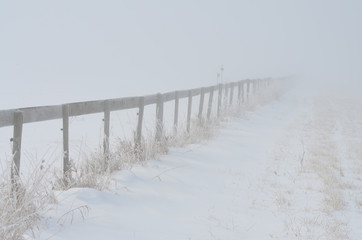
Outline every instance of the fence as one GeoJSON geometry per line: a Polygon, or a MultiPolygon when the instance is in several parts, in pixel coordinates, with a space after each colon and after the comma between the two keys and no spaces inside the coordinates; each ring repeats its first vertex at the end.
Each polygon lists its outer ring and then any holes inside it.
{"type": "Polygon", "coordinates": [[[274,80],[267,77],[267,79],[241,80],[241,81],[193,89],[154,94],[145,96],[129,97],[103,100],[71,103],[67,104],[59,105],[35,107],[5,110],[0,110],[0,127],[13,126],[12,151],[13,165],[11,169],[11,178],[14,185],[16,185],[16,180],[19,175],[23,124],[58,119],[63,119],[63,125],[62,131],[63,135],[63,176],[66,181],[70,166],[69,159],[69,117],[98,113],[104,113],[104,137],[103,146],[106,162],[109,151],[110,121],[110,113],[113,111],[137,108],[139,109],[135,141],[135,147],[141,147],[143,117],[144,113],[144,107],[148,105],[156,104],[156,118],[155,141],[160,141],[163,136],[163,106],[165,102],[175,101],[174,120],[174,130],[177,131],[179,108],[179,99],[188,98],[187,120],[186,131],[190,133],[190,127],[192,103],[193,97],[200,96],[198,116],[199,120],[203,119],[205,94],[209,93],[208,106],[207,104],[206,118],[210,120],[214,95],[216,91],[218,95],[217,104],[217,117],[220,117],[223,105],[232,105],[234,98],[234,90],[237,86],[237,100],[239,105],[248,100],[250,96],[260,90],[268,87],[274,80]]]}

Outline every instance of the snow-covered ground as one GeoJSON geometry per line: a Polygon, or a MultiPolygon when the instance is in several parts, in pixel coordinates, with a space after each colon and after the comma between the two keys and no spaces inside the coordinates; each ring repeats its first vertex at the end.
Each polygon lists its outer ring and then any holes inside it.
{"type": "Polygon", "coordinates": [[[172,148],[167,155],[162,156],[157,160],[149,160],[145,166],[135,166],[131,169],[114,173],[108,190],[102,192],[97,190],[86,188],[75,188],[57,194],[58,203],[49,211],[42,214],[44,218],[36,239],[70,240],[95,239],[155,239],[192,240],[215,239],[360,239],[362,235],[362,149],[362,100],[353,96],[345,97],[323,93],[307,94],[299,89],[290,91],[279,99],[224,122],[217,128],[213,138],[198,144],[189,145],[183,148],[172,148]]]}
{"type": "MultiPolygon", "coordinates": [[[[213,138],[182,148],[170,148],[168,154],[128,170],[122,165],[122,171],[113,173],[109,187],[103,192],[85,188],[73,188],[64,192],[56,192],[57,204],[49,205],[52,209],[40,213],[44,218],[35,233],[37,239],[267,239],[362,239],[362,173],[362,99],[361,95],[362,79],[362,1],[318,0],[290,1],[284,0],[234,1],[230,0],[198,1],[116,1],[44,1],[0,1],[0,110],[16,108],[142,95],[207,86],[250,78],[289,76],[300,76],[299,83],[305,83],[309,88],[299,86],[277,100],[244,112],[240,116],[223,121],[215,130],[213,138]],[[319,91],[316,84],[325,85],[319,91]]],[[[21,234],[38,220],[38,209],[42,206],[47,187],[59,189],[58,181],[62,173],[62,119],[52,121],[24,124],[23,129],[20,177],[27,191],[20,192],[22,208],[16,204],[10,190],[9,169],[12,159],[12,145],[13,129],[9,127],[0,128],[0,239],[15,239],[14,235],[1,235],[2,231],[21,234]]],[[[102,152],[104,114],[70,117],[70,158],[76,173],[90,154],[102,152]]],[[[111,112],[111,153],[133,137],[137,122],[137,108],[124,111],[111,112]]],[[[155,127],[155,105],[145,107],[143,131],[145,138],[153,134],[155,127]]],[[[172,131],[173,101],[165,104],[165,130],[172,131]]],[[[180,134],[185,128],[187,99],[180,102],[180,134]]],[[[193,117],[197,116],[197,98],[193,107],[193,117]]],[[[99,173],[97,165],[94,172],[99,173]]]]}

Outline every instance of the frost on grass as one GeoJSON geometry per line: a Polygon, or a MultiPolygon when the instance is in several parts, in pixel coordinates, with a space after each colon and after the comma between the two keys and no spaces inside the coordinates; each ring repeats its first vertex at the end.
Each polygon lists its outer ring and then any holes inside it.
{"type": "MultiPolygon", "coordinates": [[[[169,147],[181,147],[189,144],[201,142],[210,138],[213,136],[218,125],[224,121],[228,121],[228,117],[242,117],[245,112],[254,110],[258,105],[265,104],[278,97],[278,88],[272,91],[264,92],[249,98],[247,102],[223,109],[222,114],[223,118],[200,119],[196,118],[192,119],[190,132],[182,131],[185,127],[180,124],[177,133],[164,131],[162,137],[156,141],[153,131],[147,131],[143,137],[139,146],[135,145],[134,139],[119,139],[116,142],[110,143],[110,152],[105,154],[101,146],[94,152],[84,151],[78,159],[71,161],[71,165],[66,186],[62,175],[61,170],[57,169],[56,180],[49,178],[48,170],[43,167],[38,167],[29,178],[21,177],[19,180],[20,186],[16,202],[11,192],[11,188],[9,176],[4,173],[0,183],[1,190],[0,203],[1,214],[0,219],[1,228],[0,235],[0,239],[22,239],[25,232],[35,234],[38,225],[41,218],[41,212],[46,211],[55,202],[54,189],[60,189],[62,190],[74,187],[94,188],[98,190],[106,190],[112,181],[111,173],[119,170],[132,168],[135,164],[146,164],[148,159],[158,159],[161,155],[167,154],[169,147]]],[[[72,218],[74,213],[78,212],[85,216],[89,209],[85,206],[70,211],[64,215],[59,220],[59,224],[72,218]]],[[[4,172],[11,172],[7,170],[4,172]]]]}
{"type": "Polygon", "coordinates": [[[101,147],[96,152],[83,152],[80,159],[71,163],[69,185],[64,185],[62,174],[58,174],[55,189],[67,189],[71,187],[94,188],[101,191],[106,190],[112,181],[111,174],[112,172],[124,169],[129,169],[136,164],[141,165],[146,164],[146,159],[157,159],[162,155],[167,154],[169,147],[181,147],[187,144],[197,143],[203,140],[211,138],[215,127],[216,121],[209,121],[201,124],[199,119],[192,120],[192,131],[189,133],[184,132],[177,134],[169,133],[171,134],[164,133],[160,140],[156,140],[152,132],[148,131],[145,137],[142,138],[140,146],[136,145],[134,140],[126,139],[119,139],[112,144],[110,152],[106,155],[101,147]]]}
{"type": "Polygon", "coordinates": [[[243,117],[246,112],[253,111],[257,107],[268,103],[279,98],[282,93],[286,90],[288,86],[281,86],[275,85],[269,87],[268,91],[261,91],[251,96],[244,102],[236,102],[232,105],[229,105],[228,99],[224,99],[224,103],[221,112],[222,117],[218,118],[215,116],[209,119],[204,118],[192,118],[191,123],[190,132],[183,131],[179,129],[186,129],[185,125],[180,125],[177,132],[168,132],[164,130],[160,139],[156,140],[154,131],[147,129],[139,145],[135,144],[136,137],[134,132],[134,139],[120,139],[110,144],[110,153],[104,154],[102,147],[100,147],[94,152],[82,152],[82,157],[76,161],[73,161],[69,174],[71,177],[69,186],[61,186],[62,180],[59,176],[59,188],[76,187],[88,187],[103,190],[107,189],[111,181],[111,173],[119,170],[132,168],[133,164],[145,164],[148,159],[157,159],[162,155],[167,154],[169,147],[181,147],[190,144],[198,143],[211,138],[220,123],[227,120],[231,117],[243,117]]]}
{"type": "Polygon", "coordinates": [[[41,212],[46,211],[50,206],[56,202],[55,198],[52,191],[46,183],[46,175],[47,169],[40,165],[40,167],[35,169],[30,176],[18,178],[17,181],[17,190],[15,193],[11,183],[10,176],[10,167],[3,168],[3,172],[1,173],[0,186],[0,239],[6,239],[19,240],[23,239],[23,235],[26,231],[30,231],[34,235],[41,217],[41,212]]]}

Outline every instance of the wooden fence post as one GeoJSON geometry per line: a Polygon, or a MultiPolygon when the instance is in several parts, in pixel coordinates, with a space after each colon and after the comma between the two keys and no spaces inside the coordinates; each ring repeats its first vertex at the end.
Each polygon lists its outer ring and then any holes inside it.
{"type": "Polygon", "coordinates": [[[13,192],[16,197],[19,189],[19,178],[20,170],[21,148],[22,137],[23,121],[23,115],[21,111],[16,111],[14,112],[13,133],[13,137],[11,140],[13,143],[12,153],[13,161],[11,169],[12,193],[13,192]]]}
{"type": "Polygon", "coordinates": [[[188,92],[188,105],[187,120],[187,133],[190,133],[190,127],[191,117],[192,101],[192,93],[190,89],[188,92]]]}
{"type": "Polygon", "coordinates": [[[245,103],[246,101],[246,96],[245,89],[246,89],[245,85],[245,81],[243,81],[241,86],[242,92],[242,103],[245,103]]]}
{"type": "Polygon", "coordinates": [[[256,79],[255,78],[252,82],[252,87],[253,95],[255,96],[257,93],[257,86],[258,80],[256,79]]]}
{"type": "Polygon", "coordinates": [[[249,101],[250,93],[250,80],[247,80],[246,96],[247,101],[249,101]]]}
{"type": "Polygon", "coordinates": [[[228,102],[229,92],[229,84],[225,84],[225,89],[224,104],[224,105],[225,110],[228,106],[228,102]]]}
{"type": "Polygon", "coordinates": [[[109,156],[109,144],[110,126],[110,102],[107,100],[105,100],[104,103],[104,139],[103,143],[104,157],[105,157],[104,161],[104,170],[106,170],[108,166],[109,156]]]}
{"type": "Polygon", "coordinates": [[[207,115],[207,119],[210,120],[212,107],[213,97],[214,91],[214,87],[213,85],[210,89],[209,98],[208,104],[207,115]]]}
{"type": "Polygon", "coordinates": [[[264,80],[260,79],[258,81],[258,92],[262,91],[262,81],[264,80]]]}
{"type": "Polygon", "coordinates": [[[217,116],[219,119],[221,114],[222,100],[222,84],[219,84],[218,89],[218,101],[217,112],[217,116]]]}
{"type": "Polygon", "coordinates": [[[175,93],[175,104],[174,119],[174,133],[176,136],[178,124],[178,117],[179,101],[179,93],[177,90],[175,93]]]}
{"type": "Polygon", "coordinates": [[[144,97],[140,97],[139,100],[139,104],[138,121],[137,127],[136,140],[136,144],[140,146],[141,145],[142,131],[143,120],[144,110],[144,97]]]}
{"type": "Polygon", "coordinates": [[[230,98],[229,105],[232,106],[233,98],[234,87],[233,83],[230,83],[230,98]]]}
{"type": "Polygon", "coordinates": [[[144,97],[140,97],[139,100],[139,105],[138,120],[136,136],[135,143],[135,148],[136,154],[138,158],[139,160],[141,156],[140,154],[142,149],[141,148],[142,130],[143,121],[144,109],[144,97]]]}
{"type": "Polygon", "coordinates": [[[202,116],[204,101],[204,92],[205,92],[204,88],[201,88],[200,100],[199,105],[199,111],[198,116],[200,124],[202,123],[202,116]]]}
{"type": "Polygon", "coordinates": [[[65,104],[63,105],[62,105],[63,125],[62,132],[63,130],[63,182],[65,186],[69,186],[70,176],[71,178],[70,172],[69,153],[69,105],[65,104]]]}
{"type": "Polygon", "coordinates": [[[252,87],[253,95],[255,96],[257,92],[257,79],[256,79],[252,81],[252,87]]]}
{"type": "Polygon", "coordinates": [[[240,91],[242,90],[241,87],[242,84],[240,80],[238,83],[238,104],[240,107],[242,99],[241,96],[242,92],[240,91]]]}
{"type": "Polygon", "coordinates": [[[157,96],[156,116],[156,133],[155,137],[156,141],[160,141],[162,139],[163,131],[163,104],[164,106],[163,98],[162,94],[159,93],[157,96]]]}
{"type": "Polygon", "coordinates": [[[261,92],[262,91],[264,90],[264,81],[266,80],[262,79],[260,83],[261,92]]]}

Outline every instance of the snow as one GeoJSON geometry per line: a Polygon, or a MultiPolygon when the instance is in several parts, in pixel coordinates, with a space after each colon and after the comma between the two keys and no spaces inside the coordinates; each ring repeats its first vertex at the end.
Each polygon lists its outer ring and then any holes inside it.
{"type": "Polygon", "coordinates": [[[87,188],[74,188],[64,192],[57,192],[58,203],[52,210],[42,213],[44,219],[35,239],[52,239],[56,240],[83,239],[186,239],[190,240],[203,239],[359,239],[362,234],[362,185],[361,172],[362,116],[360,112],[362,101],[358,98],[316,94],[307,94],[300,89],[291,91],[275,101],[259,107],[240,116],[221,123],[212,139],[181,148],[172,148],[167,155],[161,156],[159,160],[150,160],[144,165],[137,165],[130,169],[113,173],[112,182],[108,190],[103,192],[87,188]]]}
{"type": "MultiPolygon", "coordinates": [[[[223,122],[217,128],[212,139],[182,148],[171,148],[167,155],[113,174],[111,185],[104,192],[85,188],[73,188],[64,192],[55,192],[58,204],[50,205],[51,210],[40,213],[43,219],[35,236],[28,231],[27,239],[283,239],[362,239],[362,149],[362,102],[360,93],[362,74],[362,21],[360,12],[362,1],[340,1],[336,0],[304,1],[142,1],[131,1],[46,1],[0,1],[0,110],[141,95],[200,87],[246,79],[292,75],[309,87],[300,86],[273,102],[256,108],[223,122]],[[225,68],[221,78],[217,78],[222,64],[225,68]]],[[[44,181],[51,185],[55,174],[62,175],[62,119],[44,122],[25,124],[23,129],[20,176],[28,184],[29,175],[49,173],[44,181]]],[[[73,163],[81,163],[87,155],[99,150],[103,139],[103,113],[70,118],[70,157],[73,163]]],[[[132,139],[137,122],[137,109],[111,113],[111,148],[121,139],[132,139]]],[[[0,169],[5,180],[11,164],[13,128],[0,128],[0,169]]],[[[155,126],[155,105],[145,107],[144,136],[152,134],[155,126]]],[[[173,102],[165,104],[165,130],[172,131],[173,102]]],[[[185,129],[186,98],[180,102],[180,129],[185,129]]],[[[197,114],[197,108],[194,104],[193,115],[197,114]]]]}

